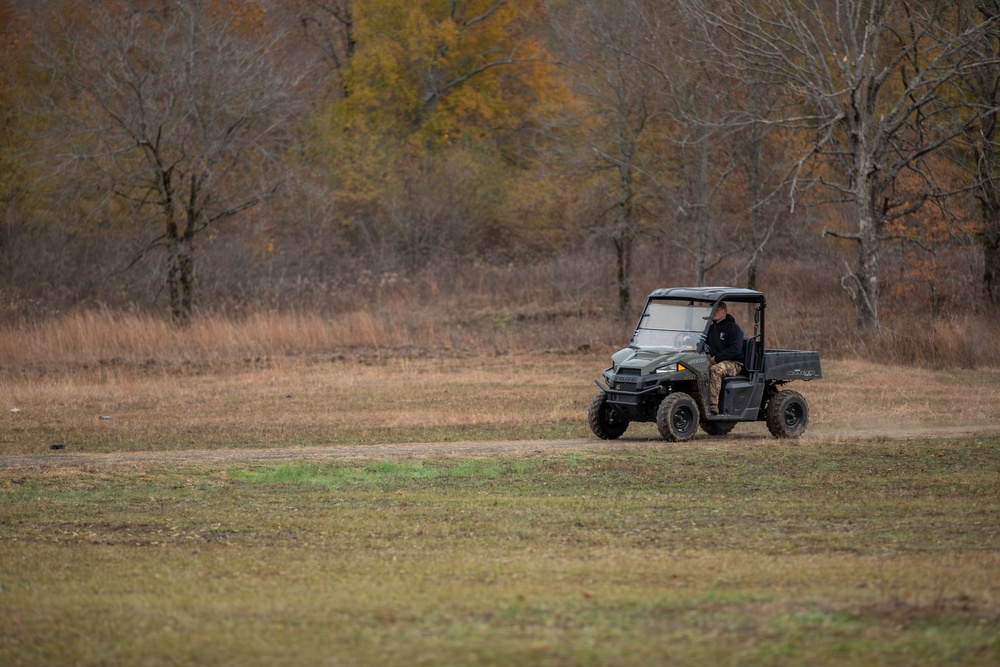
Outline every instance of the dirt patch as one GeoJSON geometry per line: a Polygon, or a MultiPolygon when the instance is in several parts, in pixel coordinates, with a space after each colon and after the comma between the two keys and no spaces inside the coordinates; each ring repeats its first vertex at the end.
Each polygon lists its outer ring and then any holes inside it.
{"type": "Polygon", "coordinates": [[[423,443],[391,445],[313,447],[298,447],[263,449],[186,450],[163,452],[96,453],[69,453],[64,450],[53,451],[51,455],[36,455],[0,457],[0,469],[13,469],[29,467],[94,465],[119,465],[165,463],[171,464],[240,461],[270,461],[352,459],[406,457],[434,457],[537,453],[548,451],[599,449],[610,446],[606,441],[588,440],[467,442],[461,443],[423,443]]]}
{"type": "MultiPolygon", "coordinates": [[[[590,439],[502,441],[397,444],[350,446],[226,449],[112,453],[74,453],[65,449],[53,451],[49,454],[0,457],[0,470],[52,466],[163,464],[203,463],[238,461],[278,462],[292,460],[320,460],[413,457],[463,457],[538,454],[565,451],[616,449],[644,446],[669,448],[678,446],[658,439],[624,437],[614,441],[590,439]]],[[[889,431],[848,431],[808,434],[800,440],[782,441],[788,443],[809,443],[851,444],[867,442],[914,441],[1000,435],[1000,426],[978,426],[963,428],[954,427],[897,429],[889,431]]],[[[681,446],[708,449],[738,448],[779,442],[772,438],[751,434],[734,433],[726,436],[716,437],[700,435],[681,446]]]]}
{"type": "Polygon", "coordinates": [[[874,603],[863,605],[851,610],[853,614],[882,623],[887,622],[902,630],[918,623],[938,621],[942,616],[966,619],[977,619],[987,622],[1000,622],[1000,608],[984,600],[977,599],[964,594],[955,596],[941,596],[929,603],[923,603],[903,597],[895,597],[874,603]]]}

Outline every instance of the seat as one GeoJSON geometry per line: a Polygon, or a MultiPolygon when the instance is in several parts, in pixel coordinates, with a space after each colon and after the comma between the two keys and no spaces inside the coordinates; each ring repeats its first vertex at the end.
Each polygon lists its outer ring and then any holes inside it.
{"type": "Polygon", "coordinates": [[[744,339],[742,351],[742,371],[738,375],[723,377],[719,398],[720,408],[724,413],[733,408],[729,403],[739,401],[737,395],[747,396],[754,389],[751,380],[751,374],[757,370],[757,342],[760,334],[744,339]]]}
{"type": "Polygon", "coordinates": [[[749,338],[745,338],[743,342],[743,374],[749,375],[750,372],[758,370],[757,365],[757,345],[759,333],[749,338]]]}

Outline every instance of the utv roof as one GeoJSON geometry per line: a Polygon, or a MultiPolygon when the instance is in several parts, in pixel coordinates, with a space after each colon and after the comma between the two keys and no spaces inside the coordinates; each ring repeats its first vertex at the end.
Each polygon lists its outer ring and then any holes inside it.
{"type": "Polygon", "coordinates": [[[764,294],[758,291],[741,288],[734,288],[718,286],[710,287],[663,288],[655,290],[649,294],[649,298],[660,298],[681,299],[716,302],[720,300],[729,300],[739,302],[764,302],[764,294]]]}

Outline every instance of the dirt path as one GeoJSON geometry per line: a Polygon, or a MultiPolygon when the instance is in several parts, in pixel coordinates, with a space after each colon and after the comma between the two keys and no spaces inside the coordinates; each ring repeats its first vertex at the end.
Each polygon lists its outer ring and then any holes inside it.
{"type": "Polygon", "coordinates": [[[48,455],[33,455],[0,457],[0,469],[46,466],[100,465],[105,464],[171,464],[252,461],[322,460],[409,457],[471,456],[498,454],[518,454],[548,451],[599,449],[608,445],[603,440],[579,440],[469,442],[459,443],[428,443],[314,447],[299,447],[256,449],[181,450],[177,451],[110,453],[101,454],[52,452],[48,455]]]}
{"type": "MultiPolygon", "coordinates": [[[[230,462],[240,461],[259,462],[301,460],[321,460],[416,457],[519,455],[574,451],[630,448],[638,446],[667,447],[675,446],[658,439],[625,437],[616,441],[603,441],[596,439],[497,441],[368,445],[349,446],[227,449],[108,453],[74,453],[61,450],[39,455],[0,456],[0,470],[40,467],[61,467],[91,465],[140,465],[230,462]]],[[[907,441],[1000,435],[1000,424],[967,427],[947,427],[828,432],[814,432],[795,442],[806,444],[828,443],[847,444],[869,441],[907,441]]],[[[720,449],[778,442],[773,439],[755,434],[735,434],[722,437],[698,436],[684,446],[709,449],[720,449]]]]}

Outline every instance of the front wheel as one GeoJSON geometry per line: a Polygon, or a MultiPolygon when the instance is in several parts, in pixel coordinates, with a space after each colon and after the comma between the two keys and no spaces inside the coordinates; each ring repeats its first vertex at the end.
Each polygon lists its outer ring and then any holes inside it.
{"type": "Polygon", "coordinates": [[[628,429],[629,421],[607,403],[607,393],[601,392],[592,399],[588,412],[588,423],[593,433],[601,439],[612,440],[619,438],[628,429]]]}
{"type": "Polygon", "coordinates": [[[804,398],[795,391],[785,390],[774,394],[769,401],[766,410],[766,423],[771,434],[777,438],[797,438],[804,432],[808,423],[809,413],[807,404],[804,398]]]}
{"type": "Polygon", "coordinates": [[[697,431],[699,423],[699,409],[694,399],[686,393],[679,392],[670,395],[663,399],[657,411],[656,424],[661,437],[671,442],[683,442],[693,437],[697,431]]]}

